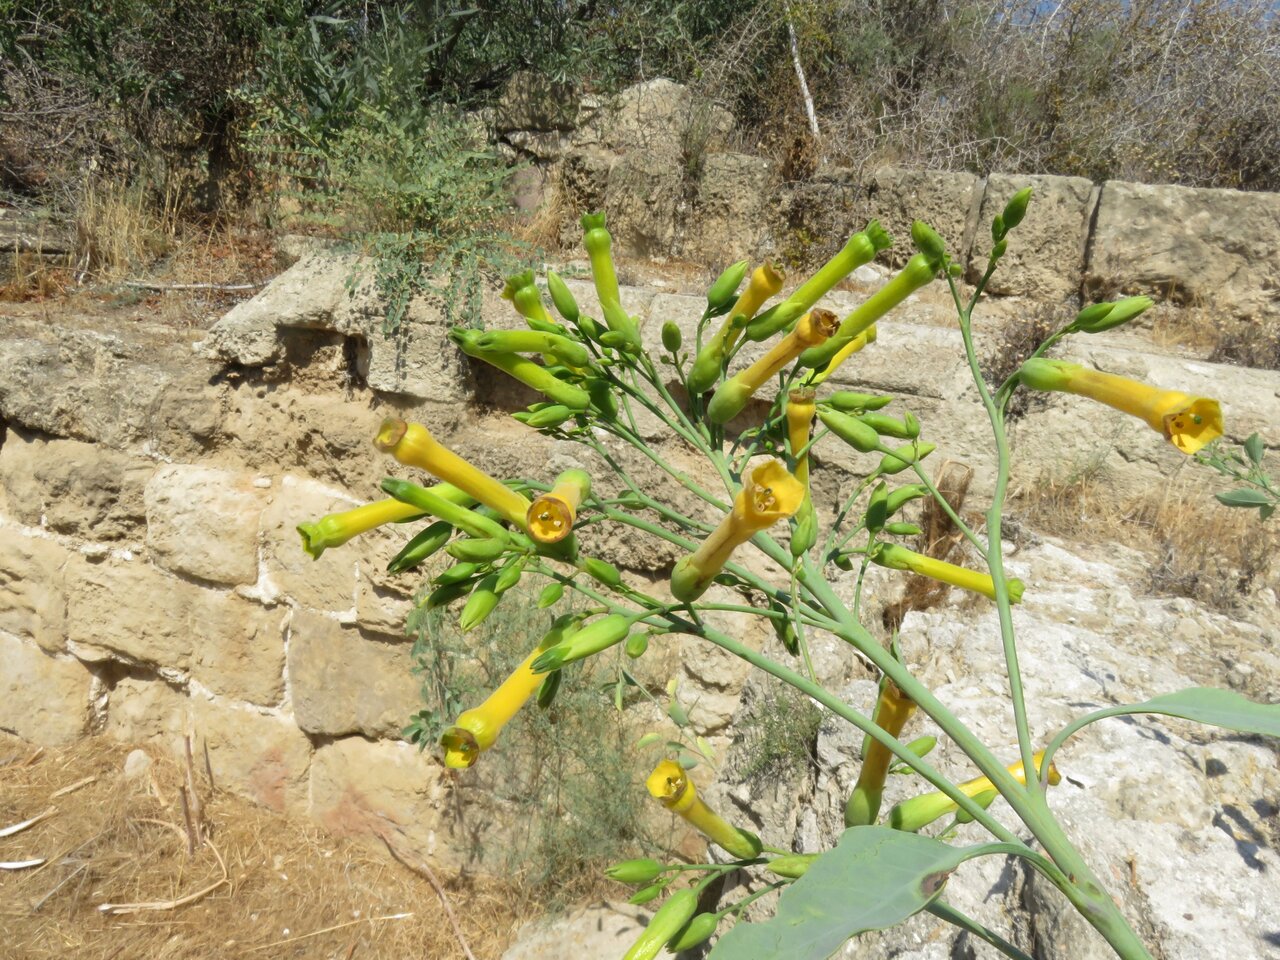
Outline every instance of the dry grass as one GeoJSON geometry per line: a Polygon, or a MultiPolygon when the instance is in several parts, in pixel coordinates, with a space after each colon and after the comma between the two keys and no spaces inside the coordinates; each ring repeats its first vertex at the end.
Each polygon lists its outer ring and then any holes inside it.
{"type": "Polygon", "coordinates": [[[17,252],[7,257],[8,270],[7,277],[0,278],[0,302],[39,302],[59,297],[71,282],[71,275],[65,264],[54,263],[39,254],[17,252]]]}
{"type": "MultiPolygon", "coordinates": [[[[22,870],[0,870],[0,952],[15,960],[145,958],[172,960],[220,958],[452,958],[465,956],[428,881],[379,852],[331,837],[211,788],[197,775],[210,842],[189,855],[180,796],[183,772],[156,750],[150,775],[125,780],[122,769],[129,748],[98,738],[62,750],[37,751],[21,741],[0,734],[0,828],[24,821],[53,806],[56,812],[28,829],[0,840],[0,861],[47,857],[46,865],[22,870]],[[184,907],[112,916],[99,911],[100,904],[177,899],[208,887],[224,876],[220,861],[225,861],[227,882],[184,907]],[[57,791],[83,781],[83,786],[59,797],[57,791]]],[[[517,926],[540,912],[537,904],[506,883],[436,871],[475,957],[499,957],[517,926]]]]}
{"type": "Polygon", "coordinates": [[[1183,348],[1210,361],[1261,369],[1280,370],[1280,316],[1245,318],[1233,318],[1203,306],[1180,308],[1158,306],[1153,312],[1151,335],[1154,343],[1163,348],[1174,346],[1183,348]]]}
{"type": "Polygon", "coordinates": [[[1206,479],[1176,480],[1136,498],[1118,499],[1112,492],[1101,469],[1087,469],[1063,481],[1044,480],[1023,489],[1013,505],[1018,521],[1034,529],[1071,539],[1119,543],[1139,550],[1152,557],[1146,588],[1152,594],[1189,597],[1227,614],[1237,613],[1253,592],[1264,586],[1276,587],[1278,570],[1272,561],[1280,550],[1280,527],[1272,523],[1259,523],[1256,512],[1223,508],[1212,497],[1206,479]]]}

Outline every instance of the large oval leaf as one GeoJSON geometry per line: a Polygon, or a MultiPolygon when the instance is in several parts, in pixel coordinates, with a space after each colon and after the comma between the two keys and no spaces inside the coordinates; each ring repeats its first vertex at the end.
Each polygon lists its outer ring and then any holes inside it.
{"type": "Polygon", "coordinates": [[[851,937],[865,931],[891,927],[921,910],[938,894],[948,875],[967,858],[980,852],[982,848],[956,848],[932,838],[876,826],[859,826],[846,830],[835,848],[819,857],[806,873],[782,893],[774,918],[760,923],[740,922],[718,941],[710,955],[711,960],[825,960],[851,937]]]}

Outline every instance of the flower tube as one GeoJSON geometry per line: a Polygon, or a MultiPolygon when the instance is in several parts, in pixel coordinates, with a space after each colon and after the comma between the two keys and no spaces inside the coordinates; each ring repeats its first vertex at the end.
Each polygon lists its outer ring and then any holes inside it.
{"type": "Polygon", "coordinates": [[[523,530],[530,504],[528,499],[472,465],[437,442],[422,424],[412,423],[396,418],[387,418],[382,424],[375,439],[375,445],[381,451],[392,454],[400,463],[425,470],[460,489],[481,503],[493,509],[510,522],[523,530]]]}
{"type": "Polygon", "coordinates": [[[782,271],[769,261],[754,270],[748,285],[728,313],[721,327],[701,349],[692,366],[687,383],[690,393],[700,394],[711,388],[719,377],[725,356],[732,347],[746,322],[752,318],[765,301],[780,291],[785,277],[782,271]]]}
{"type": "Polygon", "coordinates": [[[1177,391],[1168,391],[1126,378],[1089,369],[1075,363],[1037,358],[1025,362],[1020,369],[1019,378],[1023,384],[1034,389],[1070,393],[1090,398],[1141,419],[1185,454],[1193,454],[1224,433],[1220,404],[1215,400],[1191,396],[1177,391]]]}
{"type": "Polygon", "coordinates": [[[487,750],[493,745],[504,726],[514,717],[540,686],[547,673],[532,670],[532,664],[543,651],[560,641],[567,629],[576,624],[576,616],[566,615],[556,620],[552,628],[537,646],[501,685],[497,687],[481,705],[460,714],[454,724],[442,734],[440,741],[445,750],[444,765],[456,769],[467,769],[475,763],[480,753],[487,750]]]}
{"type": "Polygon", "coordinates": [[[317,521],[298,524],[296,529],[302,538],[304,550],[315,559],[319,559],[326,548],[339,546],[356,536],[383,524],[416,519],[425,515],[421,509],[394,499],[387,499],[368,504],[346,511],[326,515],[317,521]]]}
{"type": "Polygon", "coordinates": [[[572,530],[576,517],[576,512],[582,502],[590,493],[590,476],[584,471],[575,469],[561,473],[551,491],[540,495],[532,502],[527,515],[527,528],[531,536],[540,543],[556,543],[568,536],[572,530]]]}
{"type": "Polygon", "coordinates": [[[858,334],[836,353],[824,369],[813,374],[805,382],[813,387],[822,383],[849,357],[875,342],[877,338],[877,325],[873,323],[868,327],[858,334]]]}
{"type": "Polygon", "coordinates": [[[620,293],[616,272],[611,253],[612,238],[605,225],[605,214],[585,214],[580,221],[584,231],[583,244],[588,253],[594,283],[604,318],[610,330],[619,333],[630,344],[639,349],[641,342],[638,328],[635,322],[621,306],[620,293]]]}
{"type": "MultiPolygon", "coordinates": [[[[889,825],[895,829],[915,832],[945,815],[958,809],[956,802],[939,791],[918,796],[902,802],[891,809],[888,816],[889,825]]],[[[985,801],[984,805],[993,800],[997,792],[990,780],[985,775],[957,785],[958,789],[968,797],[985,801]]],[[[1023,762],[1019,761],[1006,769],[1020,783],[1025,785],[1026,780],[1023,762]]],[[[1051,762],[1048,773],[1048,783],[1053,786],[1061,782],[1061,776],[1055,765],[1051,762]]],[[[1044,754],[1042,750],[1034,755],[1033,760],[1038,776],[1041,771],[1044,754]]]]}
{"type": "MultiPolygon", "coordinates": [[[[871,561],[888,568],[909,571],[957,587],[984,595],[991,599],[995,598],[994,583],[990,575],[920,554],[896,544],[880,543],[870,555],[871,561]]],[[[1019,603],[1025,590],[1023,582],[1015,577],[1007,581],[1011,603],[1019,603]]]]}
{"type": "Polygon", "coordinates": [[[507,279],[501,296],[511,301],[521,316],[536,323],[547,324],[554,324],[542,301],[540,292],[537,287],[532,269],[513,275],[507,279]]]}
{"type": "MultiPolygon", "coordinates": [[[[893,756],[887,747],[875,739],[869,739],[856,785],[846,805],[845,814],[846,826],[870,825],[876,823],[887,773],[893,756]]],[[[897,737],[916,710],[916,705],[890,680],[886,679],[881,688],[873,721],[888,734],[897,737]]]]}
{"type": "Polygon", "coordinates": [[[794,515],[803,500],[804,488],[779,461],[771,460],[753,469],[747,482],[737,496],[730,512],[694,553],[685,556],[675,565],[670,586],[673,597],[689,603],[703,594],[723,567],[736,547],[779,520],[794,515]]]}
{"type": "Polygon", "coordinates": [[[669,810],[677,814],[706,837],[739,859],[753,859],[759,854],[761,847],[758,838],[731,825],[708,807],[697,794],[696,788],[679,764],[670,760],[662,760],[647,779],[646,785],[651,795],[658,800],[669,810]]]}
{"type": "Polygon", "coordinates": [[[793,556],[799,557],[812,547],[817,538],[817,517],[812,501],[809,477],[809,459],[808,447],[812,423],[816,413],[815,392],[810,388],[796,388],[789,393],[785,412],[790,452],[795,461],[794,477],[804,488],[802,503],[795,513],[790,548],[793,556]]]}
{"type": "Polygon", "coordinates": [[[756,390],[807,349],[826,341],[837,329],[837,316],[833,313],[819,307],[801,317],[794,330],[784,337],[766,354],[750,366],[725,382],[718,388],[707,408],[707,418],[718,425],[725,423],[742,410],[756,390]]]}

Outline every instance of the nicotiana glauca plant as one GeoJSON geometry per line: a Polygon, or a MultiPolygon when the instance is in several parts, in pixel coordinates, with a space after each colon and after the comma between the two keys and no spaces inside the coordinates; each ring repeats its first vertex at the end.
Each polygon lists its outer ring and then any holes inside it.
{"type": "MultiPolygon", "coordinates": [[[[1223,427],[1219,403],[1045,357],[1048,348],[1066,336],[1095,334],[1130,320],[1152,304],[1142,297],[1090,305],[1052,335],[1004,383],[989,385],[981,375],[971,324],[973,313],[1028,207],[1030,189],[1017,193],[991,225],[994,244],[984,274],[967,297],[942,239],[921,221],[911,231],[917,253],[878,291],[841,319],[818,303],[840,280],[891,242],[873,221],[791,294],[773,304],[785,281],[775,264],[734,263],[712,284],[691,344],[676,323],[662,325],[660,353],[646,350],[638,321],[623,308],[603,215],[581,221],[600,311],[591,317],[553,271],[546,278],[554,316],[531,272],[513,276],[504,293],[528,325],[517,332],[455,328],[452,339],[466,354],[505,371],[546,398],[514,416],[531,429],[590,449],[618,486],[606,493],[580,468],[553,477],[493,478],[439,444],[424,425],[389,418],[376,435],[378,448],[439,481],[428,488],[400,478],[383,481],[389,499],[299,527],[313,556],[385,521],[422,524],[389,567],[405,573],[442,550],[457,562],[435,577],[420,603],[431,609],[458,602],[464,632],[483,621],[522,578],[541,583],[538,606],[552,609],[568,591],[579,597],[572,612],[549,616],[546,633],[529,641],[527,657],[487,699],[457,715],[439,735],[445,765],[464,771],[498,746],[504,726],[531,700],[548,705],[575,662],[605,655],[641,657],[657,636],[687,634],[724,649],[782,682],[865,735],[862,770],[849,788],[844,831],[835,848],[798,853],[764,847],[759,838],[726,820],[700,797],[687,772],[709,748],[669,740],[645,784],[652,797],[725,852],[725,863],[663,863],[648,858],[616,864],[608,876],[639,888],[632,902],[664,901],[626,960],[693,948],[718,934],[714,958],[825,958],[862,931],[885,928],[926,909],[1015,958],[1026,954],[946,901],[946,880],[964,861],[985,856],[1020,856],[1055,886],[1123,959],[1148,958],[1148,950],[1050,809],[1049,790],[1061,780],[1054,754],[1084,725],[1127,713],[1166,714],[1251,733],[1280,735],[1280,708],[1210,688],[1188,689],[1080,716],[1044,745],[1032,742],[1010,606],[1034,599],[1034,588],[1006,575],[1000,531],[1011,469],[1004,415],[1015,390],[1058,391],[1106,404],[1140,419],[1182,453],[1200,458],[1247,485],[1219,499],[1269,512],[1277,491],[1261,468],[1261,442],[1251,437],[1243,457],[1215,452],[1223,427]],[[976,395],[990,422],[997,463],[992,498],[980,533],[940,493],[923,462],[934,449],[914,415],[884,412],[893,398],[828,388],[828,377],[876,337],[876,321],[913,292],[940,279],[950,291],[976,395]],[[1016,762],[1002,759],[918,678],[893,641],[882,642],[859,619],[863,578],[870,564],[915,573],[984,597],[996,607],[1018,744],[1016,762]],[[612,563],[580,550],[577,533],[595,524],[613,524],[675,546],[681,552],[662,597],[634,588],[612,563]],[[875,707],[867,714],[816,682],[807,649],[818,632],[837,637],[875,667],[881,678],[875,707]],[[911,500],[933,497],[984,562],[969,569],[909,549],[897,540],[920,532],[900,514],[911,500]],[[845,444],[861,455],[861,472],[825,529],[813,504],[811,450],[818,444],[845,444]],[[929,761],[934,737],[904,738],[913,716],[924,714],[970,759],[977,777],[955,783],[929,761]],[[792,662],[777,660],[714,625],[720,611],[757,616],[771,624],[792,662]],[[638,417],[656,418],[718,481],[702,485],[643,439],[638,417]],[[708,912],[701,894],[721,875],[740,868],[761,872],[757,891],[708,912]],[[688,494],[671,498],[633,479],[616,453],[618,440],[655,465],[688,494]],[[882,810],[882,790],[891,771],[921,778],[919,795],[882,810]],[[775,918],[759,923],[740,919],[746,905],[779,889],[775,918]],[[987,841],[958,847],[952,826],[972,821],[987,832],[987,841]],[[1015,832],[989,810],[1000,796],[1025,828],[1015,832]],[[856,571],[854,601],[847,604],[834,585],[856,571]],[[712,523],[681,510],[689,494],[705,506],[712,523]],[[768,345],[752,363],[739,359],[746,344],[768,345]],[[670,371],[685,390],[672,392],[670,371]]],[[[671,688],[669,715],[680,725],[682,711],[671,688]]]]}

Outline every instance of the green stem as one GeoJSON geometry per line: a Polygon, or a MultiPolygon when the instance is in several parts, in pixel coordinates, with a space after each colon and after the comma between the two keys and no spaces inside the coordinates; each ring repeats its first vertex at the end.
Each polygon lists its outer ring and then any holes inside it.
{"type": "Polygon", "coordinates": [[[966,931],[988,943],[1013,960],[1034,960],[1029,955],[1020,950],[986,926],[966,915],[939,898],[930,903],[925,909],[933,915],[966,931]]]}

